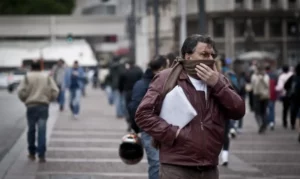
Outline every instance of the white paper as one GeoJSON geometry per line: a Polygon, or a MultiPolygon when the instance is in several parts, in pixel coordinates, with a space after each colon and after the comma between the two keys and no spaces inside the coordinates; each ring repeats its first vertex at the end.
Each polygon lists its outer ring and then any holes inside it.
{"type": "Polygon", "coordinates": [[[187,98],[183,90],[180,86],[175,86],[165,97],[162,106],[160,117],[167,121],[168,123],[173,125],[175,126],[179,126],[179,128],[183,128],[185,126],[198,114],[187,98]]]}

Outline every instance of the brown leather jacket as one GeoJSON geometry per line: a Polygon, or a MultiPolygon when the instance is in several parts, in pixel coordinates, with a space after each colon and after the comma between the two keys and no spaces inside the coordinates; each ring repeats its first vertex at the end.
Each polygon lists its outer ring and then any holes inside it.
{"type": "Polygon", "coordinates": [[[223,145],[225,120],[234,119],[241,119],[245,113],[245,104],[243,100],[231,87],[228,80],[221,74],[217,83],[214,87],[208,89],[208,97],[206,101],[204,92],[200,91],[196,91],[185,72],[181,72],[177,84],[182,87],[189,100],[196,110],[198,114],[190,123],[181,130],[177,138],[176,137],[176,133],[179,127],[170,125],[166,121],[159,117],[162,100],[161,95],[163,89],[163,85],[167,78],[171,70],[167,69],[155,76],[147,92],[138,108],[135,118],[137,125],[161,143],[160,150],[160,163],[189,166],[214,166],[218,165],[218,157],[223,145]]]}

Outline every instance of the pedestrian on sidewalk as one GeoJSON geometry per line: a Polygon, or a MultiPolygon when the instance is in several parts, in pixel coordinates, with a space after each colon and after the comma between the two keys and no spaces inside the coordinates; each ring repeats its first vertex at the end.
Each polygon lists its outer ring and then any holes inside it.
{"type": "MultiPolygon", "coordinates": [[[[300,64],[298,64],[295,68],[295,72],[287,81],[284,87],[287,92],[287,96],[290,101],[291,107],[290,123],[292,131],[293,130],[295,130],[296,126],[295,127],[296,122],[296,119],[299,112],[300,106],[300,64]]],[[[300,141],[300,133],[299,135],[299,143],[300,141]]]]}
{"type": "Polygon", "coordinates": [[[159,179],[159,154],[158,150],[153,147],[152,144],[152,138],[150,135],[143,131],[139,129],[135,122],[135,114],[138,107],[143,98],[147,91],[150,84],[150,83],[154,77],[155,74],[159,73],[159,72],[167,67],[167,61],[166,57],[162,56],[158,56],[153,60],[149,63],[149,67],[148,68],[144,74],[142,79],[136,82],[133,88],[132,92],[132,96],[130,101],[128,105],[128,110],[131,122],[132,129],[137,133],[141,133],[141,138],[143,146],[145,149],[147,155],[148,165],[148,178],[151,179],[159,179]]]}
{"type": "MultiPolygon", "coordinates": [[[[223,75],[218,72],[215,65],[213,65],[217,50],[216,50],[214,41],[209,37],[200,35],[192,35],[185,40],[181,49],[181,58],[176,59],[177,63],[173,68],[167,69],[155,76],[147,92],[137,110],[135,118],[138,126],[144,131],[154,138],[160,153],[160,179],[167,179],[172,178],[191,179],[195,178],[204,179],[217,179],[219,175],[217,166],[224,139],[224,134],[225,120],[235,119],[239,119],[243,117],[245,113],[245,104],[241,97],[234,91],[229,82],[223,75]],[[162,103],[166,92],[172,90],[177,84],[182,88],[191,104],[197,112],[197,115],[185,126],[181,128],[168,123],[163,119],[159,117],[162,103]],[[209,60],[205,62],[209,65],[205,65],[203,60],[209,60]],[[166,87],[168,91],[165,91],[166,87]]],[[[180,109],[172,109],[175,111],[180,109]]]]}
{"type": "Polygon", "coordinates": [[[112,90],[113,100],[114,101],[113,104],[115,105],[116,109],[116,117],[119,119],[125,117],[126,109],[125,105],[125,101],[124,96],[122,96],[119,90],[119,83],[121,72],[122,74],[125,69],[124,61],[119,58],[121,57],[115,57],[112,59],[112,63],[109,66],[110,81],[111,85],[110,86],[112,90]]]}
{"type": "Polygon", "coordinates": [[[289,70],[289,66],[288,65],[284,65],[282,68],[282,72],[279,76],[277,85],[276,86],[276,90],[279,94],[279,96],[283,106],[282,119],[282,123],[284,128],[287,128],[287,119],[290,107],[290,100],[284,87],[287,81],[293,74],[294,73],[289,70]]]}
{"type": "Polygon", "coordinates": [[[63,59],[61,59],[56,63],[58,64],[54,66],[52,71],[53,77],[59,89],[59,93],[57,101],[58,101],[59,105],[60,111],[62,111],[64,110],[65,96],[65,80],[66,68],[65,63],[63,59]]]}
{"type": "Polygon", "coordinates": [[[127,132],[131,131],[131,122],[130,117],[128,114],[128,108],[127,108],[132,95],[132,90],[135,83],[142,78],[143,74],[143,72],[141,68],[134,63],[134,61],[130,60],[125,65],[126,68],[125,69],[120,75],[119,83],[118,88],[121,95],[125,100],[125,105],[126,113],[125,113],[127,125],[128,125],[127,132]]]}
{"type": "Polygon", "coordinates": [[[40,61],[34,61],[31,66],[31,72],[27,74],[20,84],[18,92],[18,95],[21,101],[24,102],[27,108],[27,116],[28,130],[27,137],[29,154],[28,156],[30,160],[36,160],[36,153],[38,153],[39,161],[42,163],[46,161],[45,157],[46,147],[46,137],[47,121],[49,114],[49,103],[57,98],[59,90],[54,81],[51,77],[44,74],[41,70],[41,65],[40,61]],[[36,130],[36,125],[38,130],[38,148],[35,144],[36,130]]]}
{"type": "Polygon", "coordinates": [[[66,76],[66,88],[68,88],[70,92],[70,98],[69,96],[70,104],[70,108],[74,118],[77,119],[78,119],[80,110],[80,102],[81,98],[82,90],[85,84],[84,83],[85,77],[84,70],[80,67],[79,66],[78,61],[75,61],[72,68],[67,71],[66,76]]]}
{"type": "Polygon", "coordinates": [[[267,109],[268,112],[267,116],[268,120],[268,124],[271,130],[274,130],[275,128],[275,106],[277,98],[276,90],[277,78],[278,78],[276,74],[271,68],[272,67],[268,66],[266,67],[266,71],[268,75],[270,80],[269,83],[269,89],[270,97],[267,109]]]}
{"type": "Polygon", "coordinates": [[[255,111],[255,117],[259,127],[258,133],[260,134],[264,133],[267,127],[268,123],[267,109],[270,97],[270,89],[269,85],[270,79],[266,72],[266,71],[262,64],[259,65],[257,73],[253,74],[251,80],[251,81],[253,88],[254,101],[255,111]]]}

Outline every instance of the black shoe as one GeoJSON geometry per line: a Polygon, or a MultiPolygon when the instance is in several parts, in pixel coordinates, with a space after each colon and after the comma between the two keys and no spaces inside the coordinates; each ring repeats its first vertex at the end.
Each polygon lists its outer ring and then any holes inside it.
{"type": "Polygon", "coordinates": [[[300,144],[300,134],[299,132],[298,141],[300,144]]]}
{"type": "Polygon", "coordinates": [[[223,161],[222,166],[227,167],[228,166],[228,162],[224,162],[223,161]]]}
{"type": "Polygon", "coordinates": [[[46,161],[45,157],[40,157],[39,159],[39,163],[46,163],[46,161]]]}
{"type": "Polygon", "coordinates": [[[259,129],[258,133],[261,134],[265,133],[266,129],[266,125],[262,125],[259,129]]]}
{"type": "Polygon", "coordinates": [[[34,161],[36,160],[36,158],[34,154],[29,154],[28,157],[29,160],[34,161]]]}
{"type": "Polygon", "coordinates": [[[291,130],[295,130],[295,126],[291,126],[291,130]]]}
{"type": "Polygon", "coordinates": [[[283,128],[286,129],[287,129],[287,124],[283,124],[283,128]]]}
{"type": "Polygon", "coordinates": [[[60,110],[61,112],[64,111],[64,107],[62,106],[60,106],[60,110]]]}

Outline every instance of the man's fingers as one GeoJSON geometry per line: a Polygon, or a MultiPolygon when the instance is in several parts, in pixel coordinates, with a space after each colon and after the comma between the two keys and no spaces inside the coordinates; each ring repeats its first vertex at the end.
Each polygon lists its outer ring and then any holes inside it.
{"type": "Polygon", "coordinates": [[[197,65],[196,68],[197,69],[205,73],[208,73],[209,71],[200,65],[197,65]]]}
{"type": "Polygon", "coordinates": [[[202,63],[200,63],[200,67],[201,66],[206,70],[209,72],[213,70],[212,69],[206,65],[202,63]]]}
{"type": "Polygon", "coordinates": [[[203,79],[206,79],[204,80],[208,79],[208,75],[206,74],[204,74],[206,73],[198,69],[196,69],[197,74],[203,79]]]}

